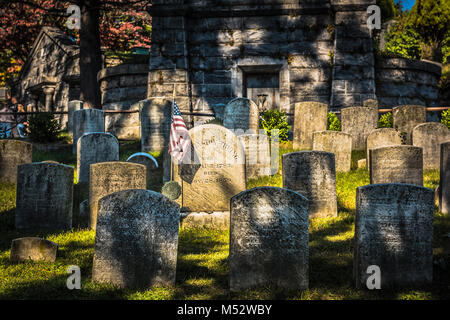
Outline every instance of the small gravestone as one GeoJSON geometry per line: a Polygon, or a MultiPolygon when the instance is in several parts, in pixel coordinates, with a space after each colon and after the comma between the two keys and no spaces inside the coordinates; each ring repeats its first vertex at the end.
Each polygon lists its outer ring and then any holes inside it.
{"type": "Polygon", "coordinates": [[[393,124],[394,128],[401,133],[405,133],[405,140],[406,144],[411,145],[412,143],[412,132],[415,127],[420,124],[426,122],[426,106],[408,105],[404,105],[393,108],[393,124]]]}
{"type": "Polygon", "coordinates": [[[370,134],[367,139],[367,146],[366,155],[368,160],[367,163],[370,167],[370,149],[372,149],[389,146],[398,145],[402,145],[402,139],[400,133],[396,130],[392,128],[381,128],[373,131],[370,134]]]}
{"type": "Polygon", "coordinates": [[[56,243],[43,239],[35,237],[27,237],[25,238],[14,239],[12,242],[10,258],[11,263],[12,262],[43,261],[48,262],[55,262],[57,255],[58,246],[56,243]]]}
{"type": "Polygon", "coordinates": [[[90,166],[91,164],[103,162],[119,161],[119,143],[116,137],[109,133],[87,133],[80,137],[77,144],[77,169],[78,183],[89,183],[90,166]]]}
{"type": "Polygon", "coordinates": [[[155,285],[174,285],[175,281],[179,230],[180,210],[178,205],[161,194],[147,190],[127,190],[107,195],[99,200],[99,212],[97,225],[92,275],[92,280],[96,282],[112,284],[123,288],[148,289],[155,285]]]}
{"type": "Polygon", "coordinates": [[[27,164],[32,162],[32,144],[20,141],[14,140],[0,140],[0,182],[17,183],[17,167],[23,164],[27,164]]]}
{"type": "Polygon", "coordinates": [[[423,161],[422,148],[411,146],[401,145],[403,146],[391,146],[378,148],[370,150],[370,184],[393,183],[402,183],[413,184],[423,186],[423,161]]]}
{"type": "Polygon", "coordinates": [[[174,102],[165,99],[155,98],[154,99],[144,100],[139,102],[141,129],[141,152],[147,152],[152,151],[156,152],[161,151],[167,151],[169,145],[171,117],[172,111],[172,103],[174,102]]]}
{"type": "Polygon", "coordinates": [[[358,159],[357,165],[358,169],[367,168],[367,159],[360,159],[359,161],[358,159]]]}
{"type": "Polygon", "coordinates": [[[314,132],[313,137],[313,150],[319,151],[323,151],[335,154],[336,167],[336,171],[346,172],[350,171],[351,167],[352,142],[352,138],[350,134],[345,133],[336,131],[322,131],[318,132],[314,132]]]}
{"type": "Polygon", "coordinates": [[[439,170],[440,166],[440,147],[441,143],[450,141],[450,131],[447,126],[441,123],[435,122],[431,122],[427,123],[424,123],[417,126],[413,129],[412,136],[412,141],[414,146],[421,147],[423,150],[423,162],[424,170],[439,170]]]}
{"type": "Polygon", "coordinates": [[[260,187],[243,192],[231,198],[230,254],[229,258],[230,272],[230,290],[237,291],[258,286],[273,285],[283,289],[301,290],[308,289],[309,281],[309,250],[308,246],[309,232],[308,200],[303,196],[291,190],[271,187],[260,187]]]}
{"type": "Polygon", "coordinates": [[[237,98],[230,101],[225,107],[223,119],[224,119],[223,124],[225,127],[231,130],[236,130],[240,129],[245,131],[248,130],[252,130],[257,131],[259,127],[259,111],[258,107],[252,100],[245,98],[237,98]]]}
{"type": "Polygon", "coordinates": [[[59,164],[39,163],[20,165],[18,169],[17,187],[15,223],[17,229],[69,229],[72,227],[73,191],[74,169],[69,166],[59,164]]]}
{"type": "Polygon", "coordinates": [[[402,184],[381,184],[364,186],[357,188],[355,232],[354,274],[357,288],[367,288],[368,277],[372,274],[367,272],[369,266],[379,266],[381,275],[381,289],[428,285],[432,283],[433,265],[433,232],[434,194],[433,190],[414,185],[402,184]]]}
{"type": "Polygon", "coordinates": [[[141,153],[136,153],[130,156],[127,160],[127,162],[135,163],[145,165],[147,169],[147,187],[148,189],[151,184],[152,180],[156,180],[154,178],[155,173],[159,167],[156,159],[148,153],[140,152],[141,153]]]}
{"type": "Polygon", "coordinates": [[[363,102],[363,107],[366,107],[374,109],[378,111],[379,105],[378,101],[373,99],[368,99],[363,102]]]}
{"type": "Polygon", "coordinates": [[[83,103],[82,101],[74,100],[73,101],[69,101],[68,106],[68,122],[67,126],[68,132],[73,134],[73,113],[76,111],[83,109],[83,103]]]}
{"type": "Polygon", "coordinates": [[[105,115],[104,111],[96,109],[83,109],[79,110],[73,112],[73,154],[76,154],[77,148],[78,139],[87,133],[105,133],[105,115]]]}
{"type": "Polygon", "coordinates": [[[264,134],[244,134],[238,136],[244,148],[246,157],[246,178],[249,179],[253,178],[257,178],[261,176],[267,176],[271,174],[270,165],[271,158],[270,154],[269,137],[264,134]]]}
{"type": "Polygon", "coordinates": [[[90,227],[95,230],[96,229],[98,206],[98,200],[109,194],[124,190],[135,189],[146,189],[146,167],[143,165],[125,162],[105,162],[90,165],[90,183],[89,194],[90,218],[90,227]]]}
{"type": "Polygon", "coordinates": [[[327,123],[328,105],[317,102],[301,102],[295,104],[294,128],[293,137],[293,148],[297,150],[304,149],[312,149],[313,145],[313,133],[317,131],[323,131],[327,130],[327,123]]]}
{"type": "Polygon", "coordinates": [[[90,223],[90,212],[89,199],[87,199],[83,201],[79,204],[79,206],[78,223],[79,227],[84,228],[88,228],[90,223]]]}
{"type": "Polygon", "coordinates": [[[309,201],[309,213],[311,217],[316,217],[337,216],[337,200],[336,187],[335,164],[335,156],[331,153],[319,151],[302,151],[283,155],[282,165],[283,169],[283,187],[296,191],[306,197],[309,201]]]}
{"type": "Polygon", "coordinates": [[[341,118],[342,132],[349,133],[352,137],[352,146],[353,150],[366,150],[366,142],[369,135],[373,130],[377,129],[378,123],[378,110],[372,107],[351,107],[349,108],[345,108],[341,110],[341,118]]]}
{"type": "Polygon", "coordinates": [[[450,213],[450,142],[446,142],[441,144],[440,161],[441,161],[440,166],[440,176],[439,197],[439,210],[441,213],[448,214],[450,213]]]}
{"type": "Polygon", "coordinates": [[[245,153],[242,145],[236,135],[231,131],[222,126],[216,125],[203,125],[192,128],[189,132],[192,142],[191,148],[187,153],[182,165],[174,164],[174,181],[178,182],[182,188],[182,197],[177,201],[185,211],[200,212],[229,211],[230,198],[242,191],[246,190],[245,169],[245,153]]]}

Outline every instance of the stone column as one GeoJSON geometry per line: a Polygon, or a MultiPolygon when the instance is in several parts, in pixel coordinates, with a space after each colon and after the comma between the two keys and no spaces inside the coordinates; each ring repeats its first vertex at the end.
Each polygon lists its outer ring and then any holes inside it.
{"type": "Polygon", "coordinates": [[[52,112],[53,110],[53,97],[55,90],[55,86],[45,86],[41,89],[43,89],[43,93],[45,94],[45,111],[48,112],[52,112]]]}

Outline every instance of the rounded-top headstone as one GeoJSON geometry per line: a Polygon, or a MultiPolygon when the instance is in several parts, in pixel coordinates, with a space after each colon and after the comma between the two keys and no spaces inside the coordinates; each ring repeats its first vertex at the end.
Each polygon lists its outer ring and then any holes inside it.
{"type": "Polygon", "coordinates": [[[444,124],[436,122],[430,122],[417,125],[413,130],[412,135],[412,141],[414,146],[421,147],[423,150],[423,161],[424,169],[435,169],[439,170],[440,166],[440,147],[441,143],[450,141],[450,130],[444,124]]]}
{"type": "Polygon", "coordinates": [[[39,261],[54,262],[56,259],[58,247],[56,243],[43,239],[35,237],[26,237],[24,238],[19,238],[12,241],[10,257],[10,261],[13,262],[39,261]]]}
{"type": "Polygon", "coordinates": [[[302,151],[283,155],[282,163],[283,173],[283,187],[296,191],[306,197],[309,201],[309,213],[311,217],[316,217],[337,216],[337,202],[336,185],[335,162],[335,157],[333,153],[318,151],[302,151]]]}
{"type": "Polygon", "coordinates": [[[141,152],[157,151],[163,151],[169,147],[170,127],[172,108],[172,101],[160,98],[152,98],[154,99],[143,100],[139,102],[141,129],[141,152]]]}
{"type": "Polygon", "coordinates": [[[440,149],[440,174],[439,197],[439,209],[441,213],[448,214],[450,213],[450,142],[446,142],[441,144],[440,149]]]}
{"type": "Polygon", "coordinates": [[[251,100],[246,98],[235,98],[228,103],[225,108],[224,113],[224,118],[223,125],[227,128],[231,130],[239,130],[237,129],[246,130],[253,130],[257,131],[259,127],[259,109],[257,105],[251,100]]]}
{"type": "Polygon", "coordinates": [[[229,258],[230,272],[230,290],[237,291],[258,286],[273,285],[281,288],[299,290],[307,289],[309,284],[309,250],[308,245],[309,233],[308,199],[293,190],[271,187],[259,187],[240,193],[231,199],[230,254],[229,258]]]}
{"type": "Polygon", "coordinates": [[[78,139],[82,136],[87,133],[105,133],[105,112],[101,110],[97,109],[82,109],[80,110],[74,111],[73,116],[73,153],[75,154],[77,150],[77,145],[78,139]]]}
{"type": "Polygon", "coordinates": [[[426,106],[410,105],[404,105],[393,108],[393,127],[401,133],[405,133],[406,144],[412,145],[412,132],[415,126],[426,122],[426,106]]]}
{"type": "Polygon", "coordinates": [[[372,149],[370,151],[370,184],[393,183],[400,183],[413,184],[423,186],[423,153],[422,148],[405,145],[401,145],[397,146],[391,146],[372,149]]]}
{"type": "Polygon", "coordinates": [[[0,140],[0,182],[17,183],[17,172],[18,166],[23,164],[27,164],[32,162],[32,144],[16,140],[0,140]]]}
{"type": "Polygon", "coordinates": [[[313,149],[313,133],[317,131],[323,131],[327,130],[327,123],[328,105],[317,102],[301,102],[295,104],[294,126],[293,139],[293,145],[294,149],[313,149]]]}
{"type": "Polygon", "coordinates": [[[337,131],[321,131],[319,132],[314,132],[313,137],[313,150],[329,152],[335,154],[336,171],[346,172],[350,171],[351,167],[352,142],[352,138],[350,134],[345,133],[337,131]]]}
{"type": "Polygon", "coordinates": [[[77,167],[78,183],[88,183],[90,174],[90,165],[95,163],[115,161],[119,161],[119,142],[116,137],[109,133],[87,133],[78,139],[77,148],[77,167]]]}
{"type": "Polygon", "coordinates": [[[155,171],[159,168],[157,160],[151,155],[147,153],[143,152],[139,152],[132,155],[127,159],[127,162],[135,163],[145,165],[147,169],[147,189],[149,189],[152,183],[152,180],[155,181],[154,177],[155,173],[155,171]]]}
{"type": "Polygon", "coordinates": [[[366,150],[366,142],[367,138],[371,132],[377,128],[378,124],[378,110],[372,107],[349,107],[341,110],[341,118],[342,132],[349,133],[352,137],[352,145],[353,150],[366,150]]]}
{"type": "Polygon", "coordinates": [[[367,145],[366,156],[368,168],[370,167],[370,149],[372,149],[389,146],[398,145],[402,145],[402,139],[400,133],[396,130],[392,128],[381,128],[375,130],[371,132],[367,139],[367,145]]]}
{"type": "Polygon", "coordinates": [[[92,280],[96,282],[107,283],[126,288],[148,289],[155,285],[175,285],[177,255],[180,214],[180,208],[177,204],[161,194],[147,190],[125,190],[105,196],[98,201],[99,214],[97,224],[95,247],[92,274],[92,280]]]}

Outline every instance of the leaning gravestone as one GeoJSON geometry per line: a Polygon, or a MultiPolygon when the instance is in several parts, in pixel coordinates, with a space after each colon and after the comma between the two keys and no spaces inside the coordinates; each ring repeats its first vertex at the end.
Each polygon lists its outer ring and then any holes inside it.
{"type": "Polygon", "coordinates": [[[233,197],[231,202],[230,253],[229,259],[230,271],[230,288],[233,292],[257,286],[273,285],[283,289],[301,290],[308,289],[309,281],[309,250],[308,245],[309,233],[308,200],[303,196],[291,190],[272,187],[259,187],[241,193],[233,197]]]}
{"type": "Polygon", "coordinates": [[[432,245],[433,237],[434,190],[413,185],[403,184],[381,184],[364,186],[357,189],[355,235],[354,274],[357,288],[366,288],[368,277],[372,274],[367,272],[369,266],[379,266],[381,273],[381,289],[428,285],[432,283],[433,261],[433,249],[432,245]]]}
{"type": "Polygon", "coordinates": [[[352,146],[353,150],[365,150],[367,145],[366,144],[366,140],[369,135],[373,130],[377,129],[378,123],[378,110],[372,107],[351,107],[349,108],[345,108],[341,110],[341,118],[342,132],[349,133],[352,137],[352,146]]]}
{"type": "Polygon", "coordinates": [[[141,125],[141,152],[154,151],[152,152],[167,151],[169,145],[171,117],[172,111],[172,102],[168,100],[159,98],[153,98],[155,99],[144,100],[139,102],[140,117],[141,125]]]}
{"type": "Polygon", "coordinates": [[[423,186],[423,157],[422,148],[411,146],[402,145],[400,146],[391,146],[378,148],[370,150],[370,184],[395,183],[403,183],[423,186]]]}
{"type": "Polygon", "coordinates": [[[439,197],[439,210],[441,213],[448,214],[450,213],[450,142],[446,142],[441,144],[440,161],[441,161],[440,166],[440,176],[439,197]]]}
{"type": "Polygon", "coordinates": [[[17,183],[17,172],[18,166],[23,164],[27,164],[32,162],[32,144],[20,141],[14,140],[0,140],[0,182],[17,183]]]}
{"type": "Polygon", "coordinates": [[[242,145],[236,135],[231,131],[219,125],[203,125],[192,128],[189,132],[192,142],[192,146],[181,165],[174,164],[174,181],[178,182],[182,188],[182,195],[178,202],[185,211],[200,212],[229,211],[230,198],[246,189],[245,170],[245,153],[242,145]]]}
{"type": "Polygon", "coordinates": [[[262,176],[267,176],[271,174],[271,169],[270,167],[271,163],[271,159],[269,141],[269,137],[265,134],[245,134],[237,136],[244,147],[246,158],[246,179],[256,178],[262,176]]]}
{"type": "Polygon", "coordinates": [[[119,161],[119,143],[116,137],[109,133],[87,133],[80,137],[77,144],[77,167],[78,183],[89,183],[90,165],[95,163],[115,161],[119,161]]]}
{"type": "Polygon", "coordinates": [[[74,169],[69,166],[60,164],[40,163],[33,163],[19,166],[18,170],[17,187],[15,223],[17,229],[69,229],[72,227],[73,191],[74,169]]]}
{"type": "Polygon", "coordinates": [[[146,189],[146,167],[143,165],[124,162],[105,162],[90,165],[90,181],[89,194],[90,218],[90,227],[95,230],[96,229],[98,208],[98,200],[109,194],[124,190],[137,189],[146,189]]]}
{"type": "Polygon", "coordinates": [[[450,130],[444,124],[436,122],[430,122],[428,123],[424,123],[417,126],[413,129],[412,136],[412,141],[414,146],[421,147],[423,150],[423,162],[424,170],[431,169],[435,169],[439,170],[440,166],[440,147],[441,143],[450,141],[450,130]]]}
{"type": "Polygon", "coordinates": [[[225,108],[224,113],[224,118],[223,125],[227,128],[231,130],[236,130],[240,129],[245,131],[248,130],[252,130],[257,131],[259,127],[259,111],[258,107],[252,100],[245,98],[235,98],[228,103],[225,108]]]}
{"type": "Polygon", "coordinates": [[[158,168],[158,163],[156,159],[148,153],[140,152],[141,153],[136,153],[130,156],[127,160],[127,162],[135,163],[145,165],[147,170],[146,172],[147,178],[147,189],[151,185],[152,179],[155,172],[158,168]]]}
{"type": "Polygon", "coordinates": [[[38,261],[55,262],[57,254],[58,246],[56,243],[43,239],[35,237],[27,237],[25,238],[14,239],[12,242],[10,257],[10,262],[17,262],[38,261]]]}
{"type": "Polygon", "coordinates": [[[426,106],[408,105],[404,105],[393,108],[393,124],[394,128],[401,133],[405,133],[405,140],[406,144],[411,145],[412,143],[412,132],[415,127],[420,124],[426,122],[426,106]]]}
{"type": "Polygon", "coordinates": [[[69,133],[73,134],[73,113],[76,111],[83,109],[83,103],[82,101],[74,100],[73,101],[69,101],[68,106],[68,122],[67,126],[68,130],[69,133]]]}
{"type": "Polygon", "coordinates": [[[111,284],[124,288],[148,289],[155,285],[175,285],[180,209],[178,205],[161,194],[147,190],[125,190],[106,196],[99,200],[99,212],[97,225],[92,275],[92,281],[111,284]]]}
{"type": "Polygon", "coordinates": [[[367,160],[368,170],[370,167],[370,150],[373,149],[382,147],[398,145],[402,145],[402,139],[400,133],[396,130],[392,128],[382,128],[374,130],[368,137],[367,140],[367,147],[366,154],[368,161],[367,160]]]}
{"type": "Polygon", "coordinates": [[[105,115],[104,111],[96,109],[83,109],[79,110],[73,112],[73,154],[76,154],[77,149],[77,145],[78,139],[82,136],[87,133],[105,133],[105,115]]]}
{"type": "Polygon", "coordinates": [[[313,137],[313,150],[319,151],[323,151],[335,154],[336,171],[346,172],[350,171],[351,167],[352,142],[352,138],[350,134],[345,133],[336,131],[322,131],[318,132],[314,132],[313,137]]]}
{"type": "Polygon", "coordinates": [[[293,148],[296,149],[312,149],[313,145],[313,133],[317,131],[323,131],[327,130],[327,123],[328,105],[317,102],[301,102],[295,104],[295,110],[293,148]]]}
{"type": "Polygon", "coordinates": [[[306,197],[309,201],[309,213],[311,217],[316,217],[337,216],[337,200],[336,187],[335,164],[335,156],[331,153],[319,151],[302,151],[283,155],[282,165],[283,169],[283,187],[296,191],[306,197]]]}

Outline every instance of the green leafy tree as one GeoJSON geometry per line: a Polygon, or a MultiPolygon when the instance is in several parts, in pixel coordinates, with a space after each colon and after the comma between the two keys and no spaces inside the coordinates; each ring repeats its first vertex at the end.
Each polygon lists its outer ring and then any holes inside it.
{"type": "Polygon", "coordinates": [[[385,38],[386,42],[385,48],[382,53],[384,57],[385,56],[395,58],[397,57],[411,59],[421,59],[422,55],[421,40],[419,33],[415,31],[415,30],[411,24],[405,24],[401,21],[392,26],[385,38]]]}
{"type": "Polygon", "coordinates": [[[271,131],[275,129],[279,129],[279,137],[280,141],[288,141],[288,133],[292,127],[288,125],[286,113],[278,110],[266,110],[261,114],[260,121],[261,126],[269,137],[271,137],[271,131]]]}
{"type": "Polygon", "coordinates": [[[441,123],[445,125],[450,129],[450,109],[446,109],[448,110],[444,110],[442,113],[441,123]]]}
{"type": "Polygon", "coordinates": [[[384,21],[388,20],[392,18],[396,15],[396,8],[395,4],[393,0],[377,0],[377,5],[380,7],[382,16],[382,20],[384,21]]]}
{"type": "Polygon", "coordinates": [[[381,128],[393,128],[393,116],[391,112],[382,114],[378,122],[378,127],[381,128]]]}
{"type": "Polygon", "coordinates": [[[339,119],[334,112],[329,112],[327,115],[327,130],[336,131],[341,131],[341,123],[339,119]]]}

